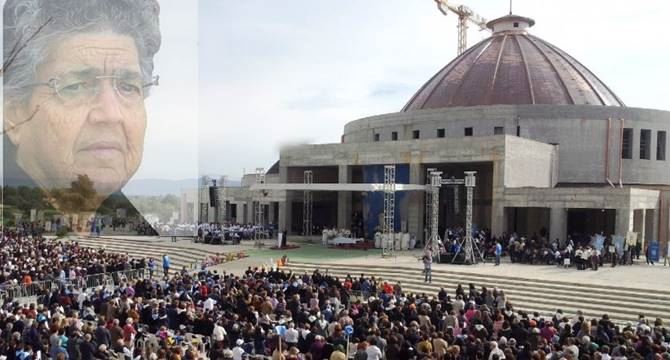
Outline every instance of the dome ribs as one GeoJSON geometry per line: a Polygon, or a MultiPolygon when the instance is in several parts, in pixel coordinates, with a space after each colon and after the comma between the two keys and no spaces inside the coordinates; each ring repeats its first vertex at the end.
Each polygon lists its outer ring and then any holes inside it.
{"type": "Polygon", "coordinates": [[[466,52],[454,59],[439,71],[416,92],[411,99],[405,106],[402,111],[415,110],[425,108],[427,103],[441,83],[443,83],[446,77],[450,74],[453,69],[457,67],[477,49],[482,44],[490,40],[491,39],[484,39],[477,44],[466,50],[466,52]],[[427,89],[432,85],[432,89],[428,90],[427,89]],[[440,81],[435,81],[439,77],[440,81]]]}
{"type": "Polygon", "coordinates": [[[528,88],[531,102],[531,104],[536,104],[535,97],[531,75],[530,70],[529,72],[528,62],[527,62],[525,53],[519,41],[519,37],[515,36],[514,38],[518,49],[519,49],[521,60],[523,63],[528,84],[528,88]]]}
{"type": "Polygon", "coordinates": [[[550,43],[541,39],[537,39],[544,43],[554,51],[565,59],[566,62],[570,63],[577,72],[579,72],[601,101],[602,105],[609,106],[613,105],[626,106],[607,85],[601,81],[598,77],[579,61],[561,49],[550,43]]]}
{"type": "MultiPolygon", "coordinates": [[[[561,75],[556,68],[556,66],[535,42],[526,35],[519,35],[533,47],[535,51],[535,56],[539,56],[546,60],[544,64],[540,62],[532,62],[536,67],[548,65],[551,68],[552,72],[546,72],[539,70],[534,74],[538,75],[532,77],[541,81],[546,85],[551,80],[548,78],[554,79],[563,90],[560,97],[562,97],[564,101],[552,101],[556,95],[556,88],[553,86],[542,86],[538,89],[539,93],[542,97],[538,100],[538,104],[575,104],[575,100],[570,93],[561,75]]],[[[533,56],[530,53],[529,56],[533,56]]],[[[533,70],[531,66],[531,72],[533,70]]],[[[543,85],[542,83],[538,85],[543,85]]]]}
{"type": "Polygon", "coordinates": [[[529,18],[507,16],[499,19],[494,25],[494,32],[492,36],[479,42],[451,61],[425,83],[420,88],[405,105],[402,111],[456,107],[499,105],[563,105],[626,106],[615,93],[592,72],[569,54],[556,46],[528,33],[526,29],[535,22],[529,18]]]}
{"type": "Polygon", "coordinates": [[[510,34],[503,43],[499,65],[495,75],[495,80],[487,98],[485,99],[485,103],[490,105],[507,104],[528,104],[532,103],[533,99],[530,95],[528,79],[522,57],[516,42],[512,39],[516,37],[510,34]]]}
{"type": "Polygon", "coordinates": [[[477,56],[470,68],[464,73],[458,86],[449,99],[448,106],[471,106],[476,105],[482,101],[485,97],[485,84],[489,84],[490,78],[493,74],[496,50],[491,47],[500,46],[501,41],[499,37],[493,37],[486,46],[477,56]]]}
{"type": "Polygon", "coordinates": [[[456,88],[464,83],[463,81],[468,72],[470,72],[481,56],[492,43],[489,41],[481,44],[481,46],[473,46],[472,51],[467,52],[468,56],[461,56],[460,59],[442,79],[442,81],[435,87],[426,100],[424,104],[425,108],[437,108],[442,107],[441,104],[445,102],[449,104],[452,102],[458,91],[451,91],[456,85],[456,88]],[[478,49],[480,53],[476,53],[478,49]],[[459,76],[462,72],[463,76],[459,76]]]}
{"type": "Polygon", "coordinates": [[[490,84],[489,88],[487,90],[487,99],[486,103],[489,104],[491,103],[491,99],[494,95],[493,92],[495,85],[498,73],[500,66],[501,59],[502,59],[505,48],[506,41],[508,36],[504,34],[499,50],[496,62],[496,64],[490,84]]]}
{"type": "Polygon", "coordinates": [[[572,96],[576,104],[600,105],[604,104],[601,98],[594,91],[590,82],[585,79],[583,73],[577,70],[572,63],[561,54],[557,52],[543,40],[535,37],[530,36],[534,42],[543,51],[556,67],[557,71],[562,74],[561,79],[563,79],[569,92],[572,96]]]}

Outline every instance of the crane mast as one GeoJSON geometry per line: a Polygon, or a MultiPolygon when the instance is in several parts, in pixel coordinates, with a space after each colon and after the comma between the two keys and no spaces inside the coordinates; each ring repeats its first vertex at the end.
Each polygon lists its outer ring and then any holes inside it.
{"type": "Polygon", "coordinates": [[[468,7],[464,5],[456,5],[447,0],[434,0],[437,5],[439,11],[446,16],[450,10],[458,16],[458,43],[457,54],[460,55],[467,49],[467,37],[468,23],[470,22],[479,27],[480,31],[489,29],[486,27],[487,20],[476,13],[468,7]]]}

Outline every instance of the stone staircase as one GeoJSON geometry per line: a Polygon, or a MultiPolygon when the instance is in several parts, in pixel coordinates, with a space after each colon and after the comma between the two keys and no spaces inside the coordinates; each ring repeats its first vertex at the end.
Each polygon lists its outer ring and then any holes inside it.
{"type": "Polygon", "coordinates": [[[358,277],[361,273],[374,276],[393,283],[400,282],[404,292],[424,293],[435,295],[443,286],[452,297],[459,283],[466,289],[471,282],[479,290],[483,285],[489,289],[496,287],[503,290],[516,309],[528,312],[538,312],[542,315],[552,315],[560,308],[566,316],[572,316],[580,309],[586,317],[600,317],[605,314],[618,323],[637,321],[639,313],[650,319],[661,318],[665,322],[670,321],[670,291],[612,286],[584,284],[560,281],[549,281],[529,278],[478,274],[448,269],[433,269],[432,284],[424,283],[422,269],[402,266],[385,266],[365,264],[358,265],[346,264],[320,264],[304,262],[290,262],[285,268],[298,273],[328,270],[329,274],[342,278],[349,274],[353,277],[358,277]]]}
{"type": "Polygon", "coordinates": [[[69,241],[76,241],[82,246],[93,248],[105,248],[106,251],[116,253],[127,254],[131,257],[138,258],[147,258],[152,257],[156,260],[158,269],[161,269],[163,254],[168,254],[171,261],[171,269],[176,270],[186,267],[188,270],[195,264],[199,265],[206,257],[210,256],[214,253],[203,249],[175,244],[168,241],[153,238],[141,239],[126,239],[122,238],[94,237],[76,236],[78,237],[71,237],[69,241]]]}

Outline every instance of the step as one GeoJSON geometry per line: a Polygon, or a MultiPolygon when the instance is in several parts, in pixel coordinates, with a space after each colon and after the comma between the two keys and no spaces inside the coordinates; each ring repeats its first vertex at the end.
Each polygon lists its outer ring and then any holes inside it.
{"type": "MultiPolygon", "coordinates": [[[[513,288],[519,288],[519,284],[527,284],[535,286],[539,285],[523,280],[521,282],[507,279],[507,281],[497,280],[493,281],[486,277],[482,280],[459,276],[455,277],[449,271],[437,271],[433,270],[433,277],[448,277],[447,281],[464,284],[473,283],[478,283],[480,288],[481,285],[500,287],[507,290],[502,284],[506,284],[513,288]]],[[[656,300],[651,304],[660,304],[665,307],[670,306],[670,297],[662,296],[647,296],[647,291],[641,289],[629,296],[613,296],[597,293],[597,300],[604,299],[615,300],[618,302],[623,299],[628,299],[634,304],[639,303],[641,299],[646,301],[651,300],[656,300]],[[645,294],[644,298],[640,298],[640,294],[645,294]]],[[[572,286],[564,286],[560,287],[553,284],[544,283],[540,285],[544,288],[550,288],[562,291],[580,292],[582,297],[592,297],[596,295],[588,285],[572,286]],[[585,293],[581,293],[587,290],[589,290],[585,293]]],[[[421,269],[413,268],[391,268],[383,267],[366,267],[365,270],[377,273],[381,272],[395,274],[401,274],[416,275],[421,274],[421,269]]],[[[308,270],[312,271],[317,267],[313,264],[299,263],[292,262],[289,265],[295,269],[300,271],[308,270]]],[[[357,276],[357,272],[350,271],[353,270],[345,265],[328,265],[328,270],[333,269],[341,269],[343,277],[347,274],[353,274],[357,276]]],[[[622,293],[617,286],[617,295],[622,293]]],[[[319,265],[318,268],[323,269],[324,265],[319,265]]],[[[610,286],[607,291],[612,291],[610,286]]]]}
{"type": "Polygon", "coordinates": [[[99,238],[95,237],[86,236],[86,238],[97,240],[99,239],[117,242],[123,242],[133,244],[133,245],[141,242],[147,245],[151,245],[155,244],[189,250],[187,251],[205,252],[209,253],[216,252],[227,252],[225,245],[219,244],[207,244],[201,243],[197,246],[187,246],[190,244],[192,245],[191,238],[178,237],[178,241],[174,243],[168,240],[170,237],[163,236],[160,240],[156,237],[148,237],[144,240],[140,240],[124,238],[107,237],[103,236],[99,238]],[[187,243],[183,244],[181,240],[188,239],[187,243]]]}
{"type": "MultiPolygon", "coordinates": [[[[645,294],[644,300],[652,306],[649,310],[665,309],[670,308],[670,298],[661,296],[647,296],[643,291],[630,295],[611,295],[599,293],[594,293],[583,287],[564,287],[551,285],[542,285],[542,289],[549,289],[561,291],[579,292],[582,298],[591,298],[599,302],[608,303],[614,303],[618,305],[626,305],[635,306],[640,303],[640,295],[645,294]],[[652,303],[648,300],[657,300],[652,303]]],[[[528,284],[528,286],[539,286],[535,284],[529,284],[524,281],[514,281],[510,280],[504,281],[497,280],[497,281],[473,279],[466,277],[455,277],[450,274],[439,271],[433,271],[433,279],[447,279],[440,281],[457,284],[460,283],[465,285],[471,283],[476,284],[478,289],[485,285],[488,288],[498,287],[509,293],[516,291],[527,290],[528,287],[521,284],[528,284]]],[[[390,269],[383,267],[369,267],[365,269],[376,274],[381,272],[386,273],[393,270],[393,274],[405,274],[423,277],[420,269],[406,269],[402,268],[394,269],[390,269]]],[[[299,263],[293,263],[289,264],[295,268],[314,270],[310,264],[304,267],[299,263]]],[[[352,272],[347,268],[341,268],[343,277],[352,272]]],[[[617,288],[617,294],[621,293],[617,288]]]]}
{"type": "MultiPolygon", "coordinates": [[[[608,313],[610,317],[625,320],[636,320],[638,314],[643,313],[649,317],[660,317],[666,319],[670,318],[667,312],[650,305],[642,304],[640,305],[636,304],[626,308],[622,308],[618,306],[594,306],[590,304],[576,303],[570,300],[575,298],[571,298],[561,297],[569,301],[561,301],[532,298],[526,296],[526,300],[517,299],[515,295],[526,295],[529,293],[537,292],[537,289],[528,289],[531,290],[524,293],[517,291],[512,291],[503,287],[499,287],[509,295],[509,299],[516,308],[531,311],[546,311],[552,314],[558,308],[568,311],[582,310],[588,316],[600,317],[603,313],[608,313]]],[[[407,291],[432,292],[437,293],[441,286],[425,284],[418,268],[415,274],[409,274],[405,273],[405,275],[415,275],[409,278],[406,276],[397,276],[397,270],[393,273],[387,272],[394,269],[390,269],[386,268],[382,277],[388,280],[399,281],[403,284],[403,288],[407,291]]],[[[328,272],[337,276],[343,277],[352,272],[347,268],[333,270],[328,272]]],[[[305,265],[298,263],[292,263],[287,266],[287,269],[304,270],[306,266],[294,266],[297,265],[305,265]]],[[[434,273],[433,276],[434,280],[440,281],[443,277],[434,273]]],[[[375,276],[379,273],[375,271],[375,276]]],[[[453,283],[454,287],[458,283],[453,283]]],[[[542,294],[547,293],[542,290],[542,294]]]]}
{"type": "Polygon", "coordinates": [[[142,258],[153,257],[158,260],[160,260],[161,256],[166,253],[174,260],[180,260],[189,262],[202,261],[205,257],[198,257],[186,255],[177,252],[169,251],[158,251],[130,249],[119,247],[105,246],[105,250],[116,253],[128,254],[129,255],[138,258],[142,258]]]}
{"type": "MultiPolygon", "coordinates": [[[[595,284],[585,284],[566,281],[553,281],[549,285],[546,280],[520,277],[516,276],[512,278],[508,276],[495,275],[491,274],[481,274],[455,271],[450,269],[433,269],[433,274],[439,272],[448,274],[452,276],[460,276],[474,279],[504,281],[510,282],[511,281],[515,282],[519,280],[544,286],[555,286],[556,289],[579,288],[587,289],[591,291],[595,290],[602,291],[610,291],[612,287],[595,284]]],[[[654,294],[647,294],[649,289],[618,286],[617,291],[625,293],[629,295],[638,296],[643,293],[647,296],[652,296],[661,299],[666,299],[670,298],[670,291],[654,289],[654,294]]],[[[348,269],[351,269],[353,274],[364,272],[370,268],[370,265],[348,264],[320,264],[305,262],[295,262],[291,264],[302,264],[315,267],[327,267],[344,266],[348,269]],[[355,271],[353,269],[361,269],[355,271]]],[[[392,267],[380,265],[376,265],[372,267],[379,269],[408,270],[421,270],[419,267],[395,266],[392,267]]]]}
{"type": "Polygon", "coordinates": [[[154,256],[160,260],[160,257],[164,252],[171,256],[171,263],[180,267],[185,266],[189,267],[191,263],[200,262],[206,257],[186,256],[182,253],[171,250],[165,251],[163,248],[160,252],[158,249],[136,249],[138,248],[129,249],[122,245],[88,243],[87,243],[80,243],[81,245],[94,248],[101,248],[104,246],[105,250],[112,252],[127,254],[132,257],[137,258],[144,258],[154,256]],[[158,251],[158,256],[155,255],[158,251]]]}
{"type": "MultiPolygon", "coordinates": [[[[645,313],[642,311],[632,314],[624,314],[606,309],[595,309],[595,311],[591,311],[580,304],[579,306],[566,305],[565,303],[561,303],[560,306],[547,306],[531,299],[527,301],[517,301],[514,297],[510,296],[510,300],[517,310],[523,310],[530,313],[535,312],[553,315],[557,308],[561,308],[566,314],[575,313],[580,310],[588,317],[598,318],[607,313],[612,319],[620,321],[636,321],[638,313],[645,313]]],[[[434,294],[439,291],[439,287],[427,284],[415,285],[410,283],[410,286],[403,286],[406,292],[425,293],[430,293],[434,294]]],[[[398,279],[389,276],[387,279],[394,281],[398,279]]],[[[668,319],[668,316],[659,316],[664,319],[668,319]]],[[[646,316],[651,317],[651,314],[646,314],[646,316]]]]}
{"type": "MultiPolygon", "coordinates": [[[[534,302],[552,306],[554,310],[561,307],[570,306],[587,311],[590,309],[607,312],[613,312],[635,316],[641,313],[651,316],[665,318],[669,318],[670,313],[666,310],[668,306],[653,306],[656,304],[627,304],[613,303],[603,304],[599,302],[594,306],[594,302],[576,302],[575,297],[565,296],[562,296],[549,299],[541,299],[535,298],[534,302]]],[[[423,277],[420,273],[414,274],[410,274],[409,278],[390,273],[384,273],[383,278],[401,282],[403,286],[424,286],[423,277]]],[[[502,288],[509,297],[510,301],[514,304],[524,298],[528,299],[527,294],[538,289],[524,289],[527,291],[513,291],[506,288],[502,288]]],[[[449,280],[441,281],[442,277],[433,275],[433,280],[441,285],[439,286],[430,286],[438,291],[440,286],[451,285],[455,288],[458,283],[452,283],[449,280]]],[[[345,270],[336,270],[328,272],[334,275],[343,277],[347,275],[345,270]]],[[[541,294],[547,294],[543,290],[541,294]]],[[[580,297],[580,300],[584,298],[580,297]]]]}
{"type": "Polygon", "coordinates": [[[160,246],[154,245],[153,244],[149,245],[140,244],[122,243],[110,241],[101,241],[86,239],[79,239],[77,242],[81,245],[85,246],[108,247],[112,247],[126,249],[136,249],[154,252],[159,251],[178,251],[181,253],[188,254],[194,256],[203,256],[209,253],[208,252],[200,250],[187,249],[178,247],[160,246]]]}
{"type": "Polygon", "coordinates": [[[165,246],[165,243],[154,243],[138,244],[130,242],[118,241],[106,239],[97,239],[93,238],[83,239],[81,238],[76,240],[78,243],[86,246],[91,245],[95,245],[99,247],[103,246],[131,246],[135,248],[144,249],[153,251],[160,250],[177,250],[183,253],[200,256],[205,256],[211,253],[205,250],[172,246],[165,246]]]}

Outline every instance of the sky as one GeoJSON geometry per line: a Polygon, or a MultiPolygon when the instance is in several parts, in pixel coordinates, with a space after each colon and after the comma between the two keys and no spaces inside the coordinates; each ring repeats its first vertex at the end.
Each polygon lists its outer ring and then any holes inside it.
{"type": "MultiPolygon", "coordinates": [[[[362,117],[399,111],[419,87],[456,55],[457,40],[456,15],[442,16],[432,0],[355,0],[329,1],[297,0],[278,2],[259,0],[201,0],[199,24],[200,117],[199,148],[200,174],[222,174],[235,179],[257,167],[270,167],[278,158],[280,146],[287,144],[339,142],[345,123],[362,117]]],[[[516,0],[513,6],[513,13],[534,18],[537,23],[529,32],[563,49],[584,64],[609,86],[629,106],[670,110],[670,69],[670,42],[663,40],[670,3],[666,0],[649,0],[633,7],[629,1],[606,0],[562,1],[516,0]]],[[[510,11],[507,0],[469,0],[463,3],[488,20],[505,15],[510,11]]],[[[469,46],[489,35],[472,28],[469,32],[469,46]]]]}
{"type": "MultiPolygon", "coordinates": [[[[455,15],[442,16],[432,0],[301,0],[281,1],[253,0],[161,0],[162,47],[156,58],[156,71],[161,77],[160,85],[146,103],[149,116],[143,163],[133,179],[194,179],[203,174],[239,179],[245,171],[251,173],[258,167],[268,168],[277,160],[282,145],[304,143],[338,143],[346,122],[368,116],[399,111],[421,85],[456,56],[457,32],[455,15]]],[[[559,47],[587,66],[629,106],[670,110],[670,42],[665,39],[670,0],[647,0],[632,7],[630,1],[614,0],[564,1],[515,0],[513,13],[534,18],[537,23],[529,32],[559,47]]],[[[468,0],[463,3],[488,20],[508,14],[508,0],[468,0]]],[[[469,32],[469,46],[489,35],[472,27],[469,32]]]]}

